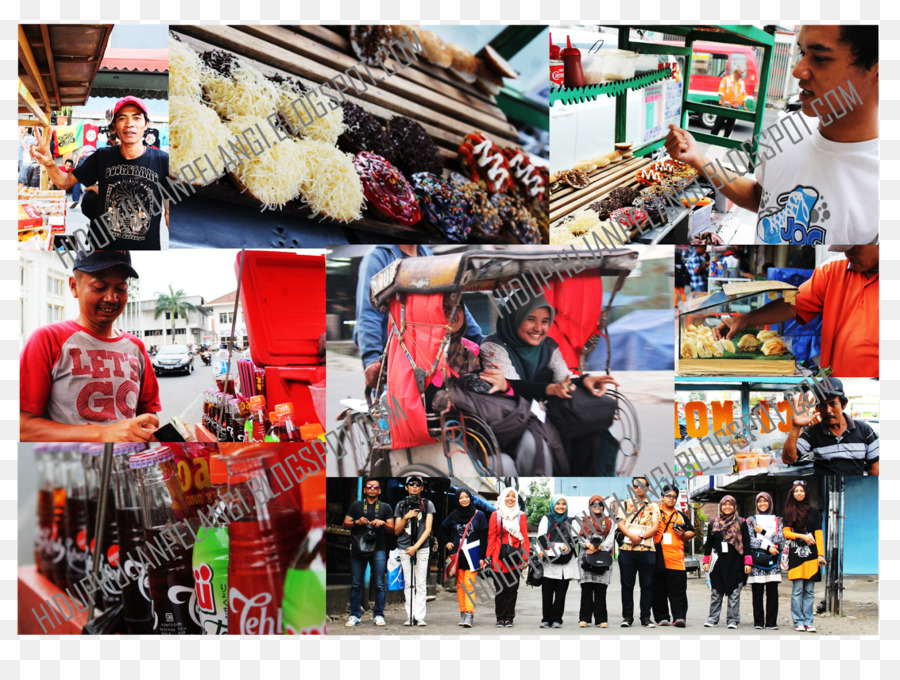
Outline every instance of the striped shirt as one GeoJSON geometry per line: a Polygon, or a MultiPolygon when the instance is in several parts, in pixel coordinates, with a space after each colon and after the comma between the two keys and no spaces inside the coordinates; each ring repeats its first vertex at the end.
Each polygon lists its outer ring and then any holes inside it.
{"type": "Polygon", "coordinates": [[[850,475],[862,475],[867,466],[879,461],[879,438],[866,422],[852,420],[845,412],[847,428],[841,436],[837,437],[823,424],[819,423],[807,428],[799,437],[797,443],[797,450],[799,458],[813,457],[815,474],[850,475]]]}

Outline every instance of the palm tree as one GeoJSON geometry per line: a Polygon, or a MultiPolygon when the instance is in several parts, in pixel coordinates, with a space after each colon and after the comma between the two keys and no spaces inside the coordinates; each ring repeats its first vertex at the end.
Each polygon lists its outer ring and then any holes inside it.
{"type": "Polygon", "coordinates": [[[154,313],[154,320],[158,319],[161,315],[168,312],[171,313],[172,329],[172,336],[173,344],[175,344],[175,321],[179,315],[187,321],[187,314],[191,311],[197,311],[197,308],[191,303],[185,300],[185,293],[183,289],[175,291],[170,283],[169,285],[169,294],[161,293],[157,294],[156,305],[154,313]]]}

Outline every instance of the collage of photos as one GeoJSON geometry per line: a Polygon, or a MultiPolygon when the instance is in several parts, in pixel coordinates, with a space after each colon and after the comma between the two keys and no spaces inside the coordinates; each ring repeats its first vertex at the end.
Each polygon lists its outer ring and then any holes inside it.
{"type": "Polygon", "coordinates": [[[18,632],[22,635],[521,635],[714,636],[879,635],[880,378],[878,25],[267,25],[21,24],[19,32],[18,236],[19,258],[18,632]]]}

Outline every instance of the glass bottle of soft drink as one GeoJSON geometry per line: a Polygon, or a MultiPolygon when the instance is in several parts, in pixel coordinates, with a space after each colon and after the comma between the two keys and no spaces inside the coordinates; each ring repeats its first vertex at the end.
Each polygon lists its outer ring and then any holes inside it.
{"type": "Polygon", "coordinates": [[[229,632],[233,634],[281,634],[283,630],[281,605],[283,597],[284,580],[288,566],[299,544],[302,533],[302,516],[295,508],[279,504],[270,486],[264,465],[269,447],[250,446],[231,456],[226,457],[231,505],[249,508],[249,512],[241,516],[239,507],[229,511],[230,516],[239,518],[229,524],[229,566],[228,570],[229,608],[229,632]]]}
{"type": "Polygon", "coordinates": [[[71,445],[59,444],[54,447],[51,463],[53,506],[53,524],[48,547],[49,563],[51,579],[61,590],[65,590],[68,586],[66,575],[66,557],[65,544],[66,522],[66,499],[65,476],[67,453],[71,445]]]}
{"type": "Polygon", "coordinates": [[[265,397],[257,395],[250,398],[251,410],[251,415],[247,422],[249,426],[249,437],[246,441],[253,442],[264,442],[269,428],[269,423],[266,417],[266,410],[265,397]]]}
{"type": "Polygon", "coordinates": [[[66,452],[66,534],[65,538],[66,558],[66,577],[70,584],[77,583],[86,576],[88,563],[88,493],[85,469],[82,463],[80,449],[76,446],[66,452]]]}
{"type": "Polygon", "coordinates": [[[100,533],[96,525],[89,543],[91,560],[100,560],[99,570],[101,588],[98,594],[102,593],[103,607],[108,609],[122,603],[120,580],[117,576],[119,565],[119,543],[116,517],[115,494],[115,481],[112,473],[105,489],[101,489],[102,460],[105,444],[94,444],[88,450],[91,474],[93,478],[92,484],[97,491],[88,494],[88,510],[91,523],[96,523],[101,494],[106,494],[106,511],[103,525],[102,544],[97,545],[97,537],[100,533]]]}
{"type": "Polygon", "coordinates": [[[285,442],[298,442],[302,441],[300,430],[296,425],[294,421],[294,407],[292,402],[287,402],[276,405],[276,414],[280,421],[281,425],[280,441],[285,442]]]}
{"type": "Polygon", "coordinates": [[[284,583],[283,612],[284,630],[285,634],[308,635],[325,635],[326,603],[325,519],[325,514],[323,510],[308,513],[309,532],[301,545],[288,570],[284,583]]]}
{"type": "MultiPolygon", "coordinates": [[[[196,534],[197,520],[191,517],[178,474],[173,452],[167,446],[132,455],[128,465],[135,473],[141,488],[143,521],[145,542],[161,548],[148,563],[149,592],[158,621],[158,633],[163,634],[199,634],[201,629],[195,606],[194,584],[191,565],[191,549],[170,538],[176,534],[190,538],[196,534]],[[161,532],[170,531],[168,536],[161,532]]],[[[145,546],[148,554],[151,548],[145,546]]]]}
{"type": "Polygon", "coordinates": [[[196,596],[200,619],[204,634],[219,635],[228,634],[228,576],[229,546],[228,531],[223,496],[227,491],[227,467],[220,455],[214,454],[209,457],[209,469],[210,481],[216,494],[215,500],[210,504],[212,508],[209,519],[209,523],[198,530],[197,539],[193,547],[192,562],[196,596]]]}
{"type": "Polygon", "coordinates": [[[269,413],[269,418],[270,426],[265,438],[265,442],[280,442],[281,440],[282,429],[280,421],[275,411],[269,413]]]}
{"type": "Polygon", "coordinates": [[[52,483],[49,475],[51,451],[55,445],[51,444],[41,443],[35,445],[33,450],[37,475],[37,527],[34,544],[35,556],[35,566],[38,572],[49,578],[48,560],[45,556],[45,549],[48,545],[52,533],[53,519],[53,502],[52,483]]]}
{"type": "Polygon", "coordinates": [[[149,634],[157,632],[157,623],[149,590],[149,573],[143,561],[136,551],[144,546],[145,539],[142,515],[140,487],[129,465],[130,459],[144,449],[144,444],[116,444],[114,450],[113,473],[116,498],[115,509],[119,540],[119,558],[125,581],[122,591],[125,627],[130,634],[149,634]]]}

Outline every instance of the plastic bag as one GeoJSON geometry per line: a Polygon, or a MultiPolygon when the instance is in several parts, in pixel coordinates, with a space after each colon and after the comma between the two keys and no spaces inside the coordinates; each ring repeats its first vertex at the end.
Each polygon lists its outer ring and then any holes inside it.
{"type": "Polygon", "coordinates": [[[402,591],[405,587],[405,582],[400,558],[401,550],[399,548],[392,550],[389,554],[387,564],[387,572],[388,580],[387,589],[390,591],[402,591]]]}

